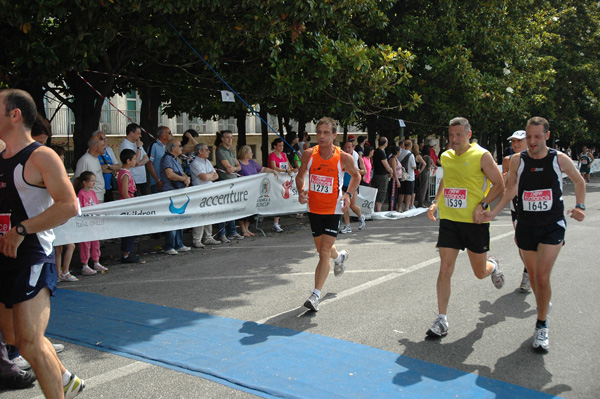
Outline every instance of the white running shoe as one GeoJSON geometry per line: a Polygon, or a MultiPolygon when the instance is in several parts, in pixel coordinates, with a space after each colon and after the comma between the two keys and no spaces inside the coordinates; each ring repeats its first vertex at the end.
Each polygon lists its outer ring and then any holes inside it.
{"type": "Polygon", "coordinates": [[[359,231],[363,230],[366,224],[365,221],[365,217],[366,216],[362,215],[361,216],[359,219],[359,224],[358,229],[359,231]]]}
{"type": "Polygon", "coordinates": [[[31,366],[29,362],[20,355],[10,360],[12,362],[16,365],[22,370],[27,370],[31,369],[31,366]]]}
{"type": "Polygon", "coordinates": [[[549,348],[548,328],[546,327],[544,328],[536,328],[535,330],[533,342],[533,348],[537,349],[540,348],[544,350],[548,350],[549,348]]]}
{"type": "Polygon", "coordinates": [[[178,251],[172,248],[173,249],[171,249],[164,251],[165,254],[172,255],[177,255],[178,253],[178,251]]]}
{"type": "Polygon", "coordinates": [[[181,252],[187,252],[191,251],[191,248],[187,246],[186,247],[185,245],[181,247],[176,249],[176,251],[181,252]]]}
{"type": "Polygon", "coordinates": [[[487,260],[495,266],[494,270],[491,275],[491,279],[495,287],[498,289],[502,288],[504,284],[504,275],[502,271],[500,271],[499,266],[499,262],[496,257],[490,256],[487,260]]]}
{"type": "Polygon", "coordinates": [[[531,287],[528,273],[527,272],[523,272],[522,280],[520,285],[520,289],[524,291],[529,291],[531,287]]]}
{"type": "Polygon", "coordinates": [[[342,250],[338,253],[340,254],[342,258],[340,262],[334,261],[334,276],[337,277],[341,276],[345,271],[346,269],[344,262],[348,259],[349,255],[349,254],[346,250],[342,250]]]}
{"type": "Polygon", "coordinates": [[[445,337],[448,333],[448,329],[449,325],[447,321],[448,320],[444,321],[442,317],[438,316],[429,330],[427,330],[426,335],[432,337],[439,337],[437,338],[445,337]]]}
{"type": "Polygon", "coordinates": [[[272,226],[272,230],[278,233],[282,233],[283,231],[283,230],[279,224],[278,223],[274,223],[273,228],[272,226]]]}
{"type": "Polygon", "coordinates": [[[69,383],[63,387],[64,389],[64,395],[65,399],[70,399],[75,398],[78,394],[82,392],[85,387],[85,381],[72,373],[69,383]]]}
{"type": "Polygon", "coordinates": [[[316,294],[313,293],[305,302],[303,306],[313,311],[317,312],[319,309],[319,299],[316,294]]]}
{"type": "Polygon", "coordinates": [[[62,344],[52,344],[57,354],[58,353],[62,353],[60,352],[64,351],[64,345],[62,344]]]}
{"type": "Polygon", "coordinates": [[[343,234],[351,233],[352,231],[351,226],[348,224],[346,224],[341,230],[340,228],[340,233],[343,234]]]}

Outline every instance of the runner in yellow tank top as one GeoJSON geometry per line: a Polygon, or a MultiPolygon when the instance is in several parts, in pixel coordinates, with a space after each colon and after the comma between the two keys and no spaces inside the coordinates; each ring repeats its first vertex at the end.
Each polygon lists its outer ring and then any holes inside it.
{"type": "Polygon", "coordinates": [[[440,207],[440,224],[437,244],[441,261],[437,284],[438,316],[426,334],[432,337],[445,337],[448,333],[448,323],[446,314],[450,296],[451,279],[459,252],[466,248],[475,277],[482,279],[490,275],[495,288],[502,288],[504,281],[504,277],[498,266],[497,258],[486,256],[489,249],[489,223],[483,223],[483,211],[488,208],[488,203],[493,202],[504,190],[503,179],[498,167],[490,153],[476,144],[469,144],[472,134],[470,124],[466,118],[459,117],[451,120],[449,124],[449,137],[451,149],[442,155],[443,178],[433,203],[428,210],[428,217],[435,222],[435,211],[440,207]],[[488,179],[492,186],[490,190],[488,183],[488,179]]]}
{"type": "Polygon", "coordinates": [[[336,136],[336,123],[333,119],[324,117],[317,122],[317,134],[318,146],[311,150],[304,151],[301,161],[301,166],[295,181],[299,195],[299,202],[303,204],[309,203],[309,219],[314,240],[319,256],[319,260],[315,273],[315,289],[303,306],[313,311],[318,311],[321,292],[330,270],[330,259],[334,259],[334,276],[340,276],[345,270],[344,262],[348,257],[348,252],[344,250],[337,252],[335,243],[340,223],[341,215],[348,210],[352,198],[356,193],[361,178],[352,156],[340,150],[333,143],[336,136]],[[344,170],[352,176],[346,193],[341,194],[341,181],[344,170]],[[310,172],[308,186],[305,187],[306,174],[310,172]]]}
{"type": "Polygon", "coordinates": [[[481,169],[481,159],[487,151],[476,143],[472,143],[465,152],[459,155],[456,151],[452,149],[442,153],[441,162],[444,174],[443,180],[444,184],[443,195],[442,199],[438,204],[440,215],[440,219],[446,219],[458,222],[473,223],[473,211],[488,193],[490,188],[489,182],[485,175],[481,169]]]}

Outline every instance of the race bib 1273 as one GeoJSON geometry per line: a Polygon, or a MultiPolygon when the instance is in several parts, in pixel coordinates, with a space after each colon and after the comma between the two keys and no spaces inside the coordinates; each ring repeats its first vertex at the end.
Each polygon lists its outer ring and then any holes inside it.
{"type": "Polygon", "coordinates": [[[310,177],[310,191],[321,193],[325,193],[328,194],[333,193],[334,179],[333,177],[324,176],[311,174],[310,177]]]}

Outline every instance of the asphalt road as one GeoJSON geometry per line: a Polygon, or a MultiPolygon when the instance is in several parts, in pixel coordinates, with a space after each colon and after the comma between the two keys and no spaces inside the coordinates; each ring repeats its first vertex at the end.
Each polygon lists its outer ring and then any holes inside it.
{"type": "MultiPolygon", "coordinates": [[[[286,219],[286,233],[252,238],[211,249],[171,256],[156,254],[147,256],[148,262],[142,265],[125,266],[115,263],[107,274],[83,278],[77,283],[60,283],[63,288],[294,329],[357,343],[571,399],[597,398],[600,390],[600,350],[595,344],[600,324],[597,304],[600,300],[597,248],[600,231],[600,181],[596,178],[588,187],[586,219],[581,224],[569,219],[566,240],[553,272],[553,309],[549,320],[551,349],[546,355],[530,350],[535,320],[534,294],[519,291],[522,267],[513,238],[513,228],[507,210],[491,225],[492,248],[490,254],[496,255],[506,276],[505,288],[497,291],[489,280],[479,281],[474,277],[465,254],[460,254],[454,276],[449,311],[450,334],[441,341],[425,340],[425,333],[436,316],[435,285],[439,263],[436,249],[437,223],[431,222],[424,215],[396,221],[370,221],[363,232],[356,232],[338,237],[337,248],[350,251],[346,274],[339,278],[329,277],[324,290],[325,298],[318,313],[307,313],[302,305],[312,289],[317,256],[306,220],[286,219]]],[[[66,349],[60,356],[67,367],[86,379],[87,387],[80,398],[255,398],[251,394],[194,376],[65,342],[66,349]]],[[[1,398],[20,399],[41,397],[37,383],[33,388],[17,391],[0,391],[1,398]]],[[[567,207],[574,206],[573,185],[567,183],[565,193],[567,207]]]]}

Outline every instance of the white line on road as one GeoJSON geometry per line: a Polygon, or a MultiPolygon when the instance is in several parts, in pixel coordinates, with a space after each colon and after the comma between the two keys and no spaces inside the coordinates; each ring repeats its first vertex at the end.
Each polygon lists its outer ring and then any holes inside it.
{"type": "MultiPolygon", "coordinates": [[[[84,392],[88,389],[94,388],[99,386],[135,373],[136,373],[153,366],[151,365],[153,364],[137,361],[119,368],[111,370],[107,372],[97,376],[85,379],[85,387],[84,392]]],[[[36,397],[32,399],[43,399],[45,398],[44,394],[36,397]]]]}
{"type": "MultiPolygon", "coordinates": [[[[396,270],[389,274],[340,292],[333,298],[328,299],[320,304],[320,307],[328,305],[338,300],[361,292],[397,278],[406,274],[414,272],[431,265],[439,263],[439,258],[435,257],[404,269],[396,270]]],[[[289,309],[274,315],[269,316],[260,320],[256,321],[257,324],[263,324],[274,318],[297,309],[296,307],[292,309],[289,309]]],[[[510,236],[514,236],[514,232],[510,231],[491,238],[491,241],[496,241],[510,236]]]]}

